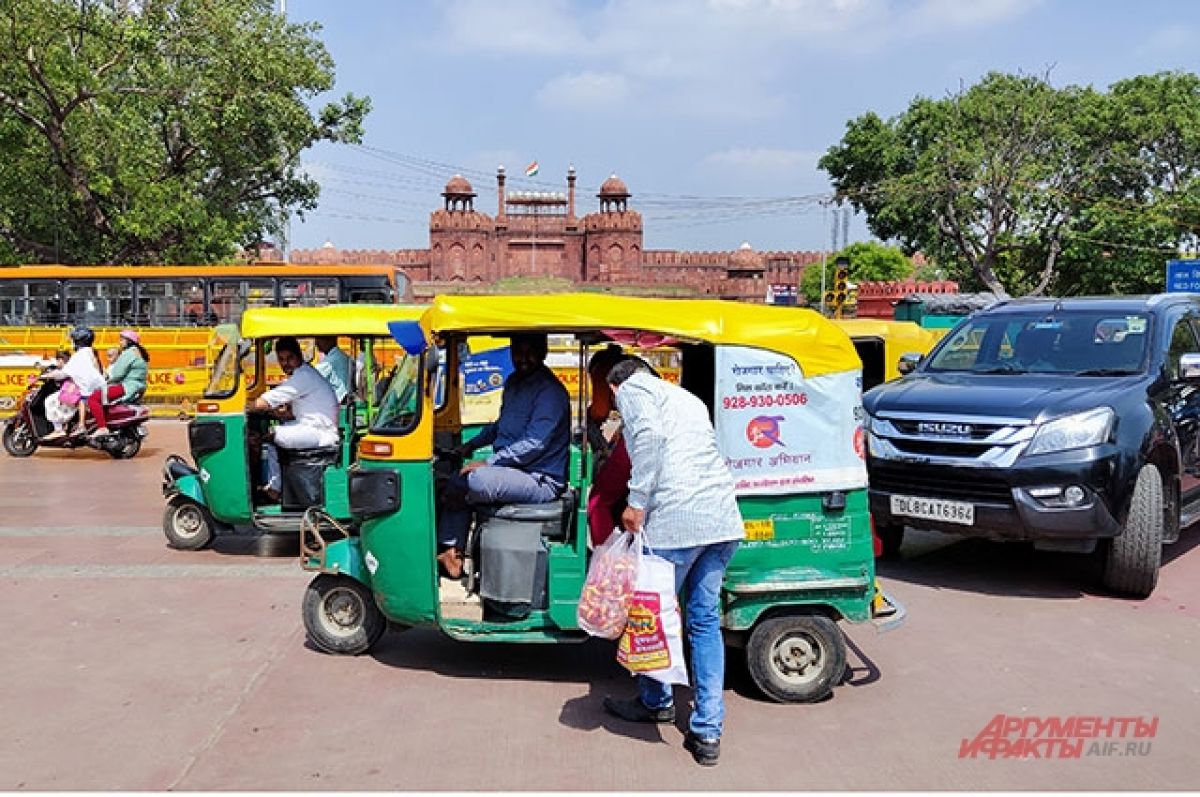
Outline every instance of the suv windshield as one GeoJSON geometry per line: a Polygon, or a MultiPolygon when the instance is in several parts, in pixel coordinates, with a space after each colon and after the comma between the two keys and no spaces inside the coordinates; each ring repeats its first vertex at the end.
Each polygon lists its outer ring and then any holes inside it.
{"type": "Polygon", "coordinates": [[[1017,373],[1088,375],[1104,376],[1140,373],[1144,369],[1150,325],[1148,315],[1058,309],[1024,314],[985,314],[970,320],[952,334],[935,352],[923,369],[928,371],[1008,374],[1017,373]]]}
{"type": "Polygon", "coordinates": [[[419,416],[421,402],[420,381],[420,357],[404,355],[396,361],[394,366],[382,382],[383,397],[371,431],[378,433],[403,434],[415,427],[419,416]]]}

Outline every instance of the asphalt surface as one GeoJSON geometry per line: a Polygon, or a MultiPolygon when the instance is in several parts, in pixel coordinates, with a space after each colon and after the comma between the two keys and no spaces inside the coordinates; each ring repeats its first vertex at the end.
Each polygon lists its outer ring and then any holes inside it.
{"type": "Polygon", "coordinates": [[[843,624],[851,644],[851,675],[829,700],[813,705],[776,705],[758,696],[741,662],[732,657],[727,678],[727,720],[721,763],[714,769],[698,768],[681,748],[684,710],[675,727],[632,726],[603,715],[602,696],[632,694],[632,681],[614,662],[612,644],[533,646],[457,643],[430,629],[388,634],[371,655],[351,658],[323,655],[306,644],[299,607],[308,577],[289,556],[258,556],[253,540],[231,538],[212,550],[188,553],[167,549],[161,530],[160,468],[165,454],[187,450],[183,424],[154,421],[146,448],[135,460],[118,462],[95,452],[40,451],[23,461],[0,454],[0,717],[0,790],[477,790],[1182,789],[1200,787],[1200,558],[1198,529],[1169,549],[1157,591],[1145,602],[1114,599],[1097,588],[1098,559],[928,535],[912,535],[899,561],[881,564],[882,583],[909,608],[908,623],[890,634],[843,624]],[[1018,718],[1119,717],[1159,718],[1154,739],[1087,739],[1081,758],[960,758],[960,747],[999,715],[1018,718]]]}

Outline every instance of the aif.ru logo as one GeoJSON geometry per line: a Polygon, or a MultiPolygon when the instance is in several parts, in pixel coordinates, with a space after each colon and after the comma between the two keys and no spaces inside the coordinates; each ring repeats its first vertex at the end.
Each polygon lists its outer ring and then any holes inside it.
{"type": "Polygon", "coordinates": [[[768,448],[775,444],[785,448],[781,435],[780,422],[785,419],[781,416],[757,416],[748,423],[746,430],[746,436],[748,441],[757,448],[768,448]]]}

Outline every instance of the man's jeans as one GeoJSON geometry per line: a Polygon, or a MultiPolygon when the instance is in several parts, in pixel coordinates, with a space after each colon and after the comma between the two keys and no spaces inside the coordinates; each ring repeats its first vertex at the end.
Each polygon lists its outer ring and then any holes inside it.
{"type": "MultiPolygon", "coordinates": [[[[705,740],[718,739],[722,734],[725,710],[723,696],[725,669],[725,655],[720,613],[720,591],[726,567],[738,546],[737,540],[697,547],[677,549],[655,549],[653,553],[674,563],[676,592],[686,591],[685,615],[687,637],[692,656],[692,675],[695,703],[688,726],[695,735],[705,740]]],[[[652,709],[666,708],[674,702],[671,686],[640,674],[637,679],[642,703],[652,709]]]]}
{"type": "Polygon", "coordinates": [[[443,547],[455,547],[462,549],[465,545],[470,522],[470,504],[543,503],[555,500],[562,493],[562,487],[546,476],[501,466],[484,466],[465,475],[456,474],[448,480],[444,491],[445,498],[438,520],[438,542],[443,547]]]}

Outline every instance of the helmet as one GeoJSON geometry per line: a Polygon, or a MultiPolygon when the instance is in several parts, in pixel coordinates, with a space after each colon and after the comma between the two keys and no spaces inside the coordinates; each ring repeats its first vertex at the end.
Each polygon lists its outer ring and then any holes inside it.
{"type": "Polygon", "coordinates": [[[91,346],[94,341],[94,331],[89,327],[80,325],[73,328],[70,332],[70,338],[77,347],[91,346]]]}
{"type": "Polygon", "coordinates": [[[137,331],[132,329],[126,329],[119,332],[119,337],[127,340],[135,344],[140,344],[140,337],[137,331]]]}

